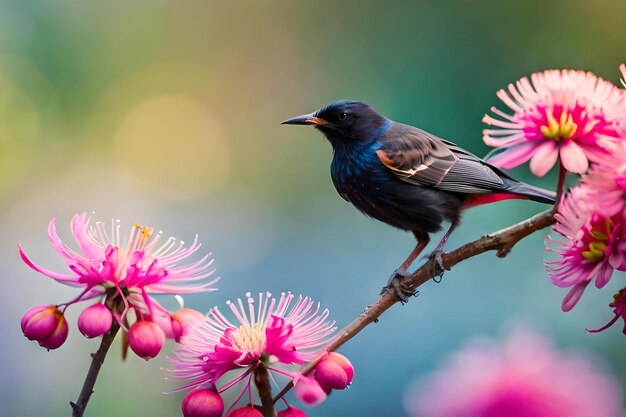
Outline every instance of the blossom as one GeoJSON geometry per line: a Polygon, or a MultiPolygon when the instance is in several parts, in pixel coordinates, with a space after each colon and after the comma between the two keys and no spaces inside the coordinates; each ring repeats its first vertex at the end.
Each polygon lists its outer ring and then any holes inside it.
{"type": "Polygon", "coordinates": [[[543,176],[553,167],[559,157],[565,169],[580,174],[587,171],[590,161],[599,161],[608,155],[613,144],[617,142],[624,123],[623,115],[626,111],[626,97],[621,90],[614,85],[588,72],[572,70],[548,70],[525,77],[497,92],[497,96],[513,111],[512,116],[492,106],[491,110],[498,118],[486,114],[482,121],[497,128],[484,130],[483,140],[487,145],[506,149],[488,161],[502,168],[512,168],[530,160],[530,169],[536,176],[543,176]]]}
{"type": "Polygon", "coordinates": [[[270,371],[293,379],[309,378],[287,370],[284,365],[302,364],[312,360],[321,354],[325,345],[336,328],[333,321],[328,320],[329,313],[326,309],[321,312],[320,305],[308,297],[296,296],[290,293],[282,293],[279,298],[275,298],[268,292],[259,294],[256,300],[248,292],[244,302],[241,298],[227,304],[235,320],[231,321],[216,307],[211,309],[202,323],[189,327],[187,334],[183,336],[170,361],[174,367],[169,371],[177,378],[188,382],[178,390],[209,388],[220,384],[218,392],[223,392],[241,381],[246,380],[244,390],[233,404],[233,407],[250,387],[251,377],[257,367],[264,366],[270,371]],[[228,374],[228,378],[224,377],[227,372],[239,369],[239,375],[228,374]]]}
{"type": "Polygon", "coordinates": [[[614,148],[611,155],[606,157],[601,163],[593,165],[586,176],[582,178],[581,182],[585,187],[590,195],[590,199],[594,200],[599,211],[606,216],[613,216],[626,211],[626,138],[614,148]]]}
{"type": "MultiPolygon", "coordinates": [[[[79,250],[74,250],[64,243],[57,234],[55,218],[49,224],[48,233],[52,246],[68,266],[70,273],[57,273],[37,264],[30,260],[20,246],[19,253],[24,262],[34,270],[63,284],[81,289],[80,295],[68,302],[60,305],[63,312],[69,306],[78,302],[98,298],[111,310],[113,317],[124,330],[128,332],[127,319],[129,311],[133,310],[138,321],[154,322],[161,327],[165,336],[173,338],[182,333],[183,321],[177,320],[153,298],[153,294],[184,294],[211,291],[217,279],[208,279],[214,274],[210,253],[193,262],[182,263],[201,248],[197,235],[190,246],[186,247],[184,243],[171,237],[163,241],[163,232],[154,233],[154,228],[134,224],[125,243],[122,238],[119,221],[107,227],[101,221],[90,226],[90,217],[85,213],[78,213],[72,217],[71,231],[79,250]]],[[[111,327],[101,307],[90,306],[81,315],[79,329],[88,337],[93,337],[107,331],[111,327]]],[[[160,337],[152,331],[151,345],[148,353],[154,353],[160,337]]],[[[141,344],[136,338],[137,346],[141,344]]]]}
{"type": "Polygon", "coordinates": [[[181,409],[184,417],[222,417],[224,408],[223,398],[218,393],[213,390],[207,389],[199,389],[196,390],[185,398],[181,405],[181,409]]]}
{"type": "Polygon", "coordinates": [[[277,417],[307,417],[307,415],[304,411],[290,405],[288,405],[287,409],[282,410],[277,413],[277,417]]]}
{"type": "Polygon", "coordinates": [[[83,310],[79,316],[77,323],[79,331],[87,338],[92,338],[100,336],[106,333],[110,330],[113,320],[113,316],[110,309],[103,304],[97,303],[83,310]]]}
{"type": "Polygon", "coordinates": [[[608,323],[599,329],[591,330],[588,329],[589,332],[594,333],[600,332],[612,326],[620,318],[624,320],[624,324],[623,333],[626,334],[626,287],[618,291],[613,297],[613,301],[608,305],[613,308],[614,316],[608,323]]]}
{"type": "Polygon", "coordinates": [[[626,270],[626,232],[623,215],[607,217],[599,213],[594,202],[589,196],[588,191],[585,187],[580,186],[573,188],[560,205],[558,212],[555,216],[557,222],[553,227],[553,231],[565,238],[561,240],[554,239],[550,236],[545,240],[553,246],[546,249],[556,253],[560,259],[545,262],[548,274],[555,286],[566,288],[572,287],[562,302],[562,311],[570,311],[580,299],[588,284],[594,280],[597,288],[602,288],[608,283],[615,269],[626,270]]]}
{"type": "Polygon", "coordinates": [[[315,378],[323,390],[329,393],[332,389],[339,390],[346,389],[351,383],[354,376],[354,368],[348,359],[344,356],[335,352],[330,352],[320,360],[315,367],[315,378]]]}
{"type": "Polygon", "coordinates": [[[24,315],[21,320],[21,327],[24,334],[29,340],[37,341],[39,345],[49,350],[54,350],[61,346],[67,338],[68,334],[68,325],[63,313],[56,306],[50,305],[40,305],[30,308],[24,315]]]}
{"type": "Polygon", "coordinates": [[[411,416],[416,417],[623,417],[621,393],[616,381],[596,368],[592,360],[581,353],[566,351],[557,351],[546,338],[528,329],[517,328],[502,342],[486,338],[476,338],[469,341],[443,364],[440,369],[410,385],[405,394],[405,405],[411,416]]]}

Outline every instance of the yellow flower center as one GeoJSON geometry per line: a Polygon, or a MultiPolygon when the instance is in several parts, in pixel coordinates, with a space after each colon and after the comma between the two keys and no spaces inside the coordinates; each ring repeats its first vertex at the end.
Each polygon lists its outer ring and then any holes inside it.
{"type": "Polygon", "coordinates": [[[260,352],[264,350],[266,345],[266,336],[264,327],[260,323],[256,323],[252,326],[246,325],[242,325],[234,332],[232,341],[235,348],[242,352],[260,352]]]}
{"type": "Polygon", "coordinates": [[[597,229],[592,229],[590,232],[590,236],[594,239],[588,243],[587,249],[581,253],[584,258],[589,261],[595,263],[602,261],[605,257],[605,253],[609,239],[609,234],[615,224],[610,219],[606,219],[604,223],[606,233],[597,229]]]}
{"type": "Polygon", "coordinates": [[[540,126],[540,130],[544,137],[557,141],[573,137],[577,130],[578,126],[574,122],[571,114],[562,110],[559,120],[556,119],[550,110],[546,111],[547,125],[540,126]]]}

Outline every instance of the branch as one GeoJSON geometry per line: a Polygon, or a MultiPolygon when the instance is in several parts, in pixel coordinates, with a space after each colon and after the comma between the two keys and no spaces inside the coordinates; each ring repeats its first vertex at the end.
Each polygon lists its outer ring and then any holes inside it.
{"type": "MultiPolygon", "coordinates": [[[[557,208],[553,208],[545,211],[514,225],[483,237],[442,255],[443,266],[448,269],[463,261],[488,251],[495,250],[498,257],[505,257],[513,246],[522,239],[535,232],[545,228],[555,223],[554,216],[557,208]]],[[[327,346],[326,351],[334,351],[351,339],[372,322],[376,322],[381,315],[392,306],[401,300],[396,297],[391,286],[380,297],[377,301],[366,308],[361,314],[342,330],[338,337],[327,346]]],[[[410,275],[400,279],[401,287],[408,292],[414,292],[421,285],[442,272],[435,259],[432,258],[410,275]]],[[[302,367],[301,373],[305,375],[312,371],[321,357],[302,367]]],[[[293,387],[292,381],[274,398],[275,403],[293,387]]]]}
{"type": "MultiPolygon", "coordinates": [[[[72,409],[72,417],[82,417],[92,394],[100,369],[103,364],[108,351],[120,328],[120,326],[116,319],[114,319],[110,329],[103,337],[99,349],[95,354],[91,354],[92,361],[76,403],[70,402],[72,409]]],[[[125,308],[120,298],[115,299],[109,295],[105,304],[113,311],[119,313],[125,308]]]]}
{"type": "Polygon", "coordinates": [[[267,367],[260,361],[254,371],[254,380],[261,402],[260,410],[264,417],[276,417],[276,412],[273,399],[272,400],[271,386],[269,374],[267,367]]]}
{"type": "Polygon", "coordinates": [[[87,406],[89,400],[94,391],[93,389],[101,367],[105,359],[107,353],[120,327],[116,320],[113,321],[110,331],[103,336],[100,347],[96,353],[92,355],[92,362],[86,377],[82,388],[76,403],[70,402],[72,409],[72,417],[82,417],[87,406]]]}

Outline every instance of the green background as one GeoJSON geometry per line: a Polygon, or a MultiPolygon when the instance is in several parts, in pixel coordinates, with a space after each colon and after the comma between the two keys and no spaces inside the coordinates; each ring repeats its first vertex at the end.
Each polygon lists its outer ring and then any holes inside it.
{"type": "MultiPolygon", "coordinates": [[[[49,353],[22,337],[18,323],[23,312],[34,304],[66,302],[77,293],[29,270],[16,255],[18,242],[35,261],[60,271],[65,268],[49,247],[45,230],[51,217],[57,217],[61,235],[69,240],[69,220],[76,211],[95,211],[95,219],[121,218],[124,225],[141,222],[188,241],[197,231],[205,247],[213,251],[221,280],[219,293],[187,296],[187,305],[204,311],[251,291],[292,292],[310,295],[329,309],[341,328],[371,303],[391,272],[413,247],[412,236],[364,217],[337,196],[329,178],[330,146],[315,130],[279,125],[280,121],[342,98],[364,100],[392,119],[419,126],[483,156],[489,150],[481,141],[482,115],[498,102],[494,92],[525,75],[548,68],[582,68],[617,83],[618,65],[626,60],[626,1],[468,1],[393,2],[281,1],[91,1],[1,1],[0,6],[0,309],[1,322],[0,403],[5,416],[67,416],[68,402],[76,397],[97,341],[80,337],[74,325],[81,306],[69,309],[70,336],[63,348],[49,353]]],[[[457,266],[438,284],[426,283],[419,296],[403,307],[399,304],[342,349],[357,367],[354,385],[311,411],[309,416],[405,415],[402,404],[403,389],[414,377],[433,370],[468,337],[477,334],[497,334],[505,323],[528,321],[556,339],[558,347],[589,350],[626,386],[625,341],[620,324],[596,336],[583,329],[602,325],[613,315],[607,305],[614,291],[624,286],[624,274],[617,274],[602,292],[591,287],[573,312],[562,314],[559,303],[566,292],[550,285],[543,268],[545,233],[537,233],[519,244],[504,261],[487,254],[457,266]]],[[[178,385],[164,378],[165,354],[147,363],[133,355],[123,364],[117,343],[103,368],[87,416],[177,416],[182,394],[161,395],[178,385]]],[[[451,248],[523,219],[544,208],[535,203],[515,201],[473,209],[448,244],[451,248]]],[[[538,186],[554,188],[555,172],[537,180],[523,166],[512,173],[538,186]]]]}

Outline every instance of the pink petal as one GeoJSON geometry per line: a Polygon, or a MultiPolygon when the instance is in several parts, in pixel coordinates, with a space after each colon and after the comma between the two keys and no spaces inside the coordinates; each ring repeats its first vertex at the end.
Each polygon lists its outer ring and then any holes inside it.
{"type": "Polygon", "coordinates": [[[586,287],[589,282],[585,282],[574,287],[568,292],[564,299],[562,303],[562,311],[567,312],[571,310],[578,302],[582,296],[586,287]]]}
{"type": "Polygon", "coordinates": [[[563,143],[560,148],[560,155],[563,165],[568,171],[579,174],[583,174],[587,171],[589,164],[587,156],[580,146],[571,140],[568,140],[563,143]]]}
{"type": "Polygon", "coordinates": [[[102,257],[102,249],[96,245],[88,235],[88,225],[91,218],[85,213],[76,213],[71,220],[71,230],[74,237],[85,257],[92,259],[97,259],[102,257]]]}
{"type": "Polygon", "coordinates": [[[536,151],[530,162],[530,169],[533,174],[539,177],[543,176],[555,165],[558,155],[558,151],[556,143],[553,141],[546,141],[539,146],[536,151]]]}
{"type": "Polygon", "coordinates": [[[513,146],[500,153],[495,155],[488,160],[489,163],[499,167],[507,169],[516,167],[530,159],[536,148],[536,143],[524,143],[524,144],[513,146]]]}
{"type": "Polygon", "coordinates": [[[596,287],[599,289],[603,288],[609,281],[612,276],[614,270],[609,263],[605,263],[599,270],[595,282],[596,287]]]}
{"type": "Polygon", "coordinates": [[[72,275],[63,274],[57,273],[35,264],[29,259],[23,251],[20,245],[18,245],[19,254],[24,262],[30,267],[34,270],[57,281],[70,286],[78,287],[83,286],[78,281],[79,277],[72,275]]]}

